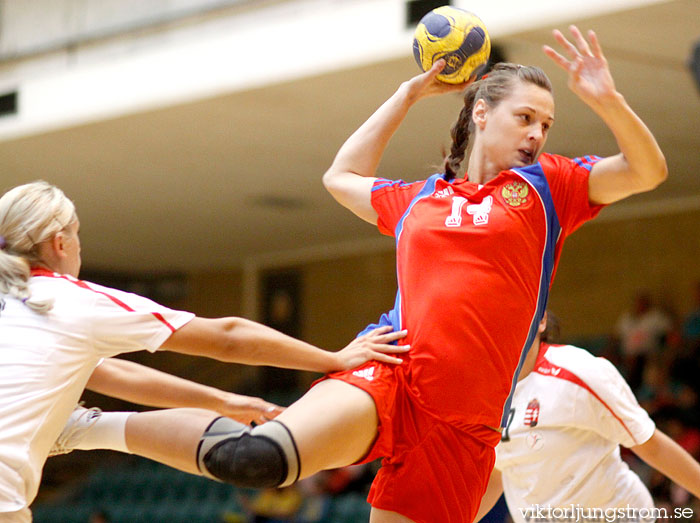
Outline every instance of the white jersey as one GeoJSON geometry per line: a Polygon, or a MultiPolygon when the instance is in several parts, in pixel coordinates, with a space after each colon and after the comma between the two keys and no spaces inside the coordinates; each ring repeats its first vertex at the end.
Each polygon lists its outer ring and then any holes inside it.
{"type": "Polygon", "coordinates": [[[33,298],[54,297],[54,308],[44,315],[33,312],[19,300],[0,294],[0,513],[18,511],[28,506],[36,496],[44,463],[52,446],[66,423],[95,367],[102,358],[139,350],[156,351],[174,331],[194,318],[191,313],[171,310],[142,297],[46,271],[33,271],[30,286],[33,298]]]}
{"type": "Polygon", "coordinates": [[[648,510],[653,507],[652,498],[642,482],[620,457],[619,444],[629,447],[645,443],[654,434],[655,424],[639,405],[624,379],[609,361],[596,357],[581,348],[542,344],[534,370],[517,384],[507,427],[496,450],[496,468],[501,470],[505,497],[513,520],[517,523],[534,518],[552,516],[545,510],[557,508],[554,517],[577,516],[565,513],[561,509],[589,511],[582,514],[591,514],[590,509],[616,510],[629,507],[648,510]]]}

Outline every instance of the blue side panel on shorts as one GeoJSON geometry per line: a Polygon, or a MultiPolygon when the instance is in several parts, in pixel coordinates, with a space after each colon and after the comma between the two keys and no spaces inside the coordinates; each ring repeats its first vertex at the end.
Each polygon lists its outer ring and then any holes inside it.
{"type": "MultiPolygon", "coordinates": [[[[401,305],[401,292],[399,287],[396,297],[394,308],[387,313],[382,314],[378,323],[369,325],[357,335],[360,336],[367,333],[375,328],[388,325],[392,325],[395,332],[403,329],[400,315],[401,305]]],[[[403,224],[405,219],[418,201],[433,194],[437,180],[443,178],[443,174],[436,174],[427,179],[423,187],[411,202],[401,218],[398,222],[395,231],[395,235],[397,246],[403,229],[403,224]]]]}
{"type": "Polygon", "coordinates": [[[541,276],[539,288],[539,293],[536,311],[531,323],[525,344],[521,351],[520,359],[512,380],[511,389],[504,406],[501,422],[501,427],[506,427],[508,420],[510,408],[518,378],[527,355],[536,336],[539,324],[543,317],[546,309],[554,265],[556,244],[562,231],[556,212],[547,179],[540,163],[521,168],[510,169],[523,178],[537,193],[542,203],[546,217],[547,229],[547,235],[542,260],[541,276]]]}

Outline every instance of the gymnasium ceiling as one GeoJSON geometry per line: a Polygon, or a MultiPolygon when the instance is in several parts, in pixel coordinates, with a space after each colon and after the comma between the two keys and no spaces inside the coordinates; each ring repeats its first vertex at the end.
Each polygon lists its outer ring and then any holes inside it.
{"type": "MultiPolygon", "coordinates": [[[[229,268],[276,258],[280,252],[330,254],[341,248],[376,245],[377,231],[338,206],[323,189],[320,179],[341,143],[404,80],[418,71],[409,54],[399,59],[66,129],[0,142],[0,165],[4,165],[3,187],[34,179],[46,179],[61,186],[77,204],[82,222],[84,267],[128,271],[156,271],[229,268]]],[[[666,154],[670,168],[670,179],[654,193],[635,197],[604,212],[602,220],[700,208],[700,92],[686,67],[693,43],[700,39],[700,1],[679,0],[600,17],[574,21],[581,27],[597,30],[620,90],[652,129],[666,154]]],[[[600,121],[567,91],[563,74],[539,51],[542,43],[553,43],[550,26],[497,41],[509,61],[542,65],[554,82],[558,117],[547,150],[567,155],[615,153],[614,139],[600,121]]],[[[380,169],[381,176],[419,179],[441,160],[441,148],[448,143],[448,130],[461,104],[457,95],[427,100],[415,107],[390,145],[380,169]]]]}

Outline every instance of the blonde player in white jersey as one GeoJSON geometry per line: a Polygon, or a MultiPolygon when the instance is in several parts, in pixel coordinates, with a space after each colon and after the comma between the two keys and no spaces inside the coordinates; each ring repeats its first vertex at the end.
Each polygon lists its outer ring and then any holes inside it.
{"type": "MultiPolygon", "coordinates": [[[[321,372],[352,368],[372,359],[396,363],[402,361],[391,353],[405,352],[405,348],[388,344],[406,334],[377,332],[367,338],[356,340],[339,352],[328,352],[242,318],[205,319],[161,306],[145,298],[76,279],[81,265],[78,217],[73,204],[59,189],[42,181],[16,187],[0,197],[0,394],[0,523],[31,522],[29,507],[38,490],[43,465],[100,359],[137,350],[168,350],[233,362],[311,370],[321,372]]],[[[185,469],[207,471],[209,466],[227,466],[196,454],[208,427],[218,420],[235,427],[258,446],[266,442],[277,449],[286,444],[284,430],[267,423],[260,426],[265,436],[209,411],[186,409],[174,412],[164,410],[148,417],[150,423],[134,433],[129,450],[138,453],[143,448],[167,454],[178,453],[185,469]],[[158,438],[155,450],[150,440],[158,438]]]]}
{"type": "Polygon", "coordinates": [[[657,428],[645,410],[641,408],[623,377],[609,361],[574,346],[548,344],[549,333],[546,314],[518,380],[507,426],[496,449],[496,462],[476,520],[482,519],[504,492],[511,518],[517,523],[540,520],[595,521],[639,521],[665,516],[655,509],[651,495],[640,479],[620,457],[620,445],[629,448],[648,464],[694,495],[700,498],[700,465],[681,447],[657,428]]]}

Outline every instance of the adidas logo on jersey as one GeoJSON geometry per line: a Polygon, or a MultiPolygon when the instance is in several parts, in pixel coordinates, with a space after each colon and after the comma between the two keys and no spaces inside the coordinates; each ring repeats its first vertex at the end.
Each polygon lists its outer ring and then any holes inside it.
{"type": "Polygon", "coordinates": [[[445,198],[449,196],[454,193],[454,191],[451,186],[446,188],[438,191],[436,191],[433,195],[433,197],[438,198],[445,198]]]}
{"type": "Polygon", "coordinates": [[[493,202],[493,198],[491,195],[487,195],[480,204],[467,205],[467,213],[474,216],[473,220],[474,225],[484,225],[488,224],[489,219],[489,215],[491,211],[493,202]]]}
{"type": "Polygon", "coordinates": [[[357,377],[366,379],[368,381],[373,381],[374,377],[373,375],[374,373],[375,368],[374,366],[354,371],[352,374],[357,377]]]}

